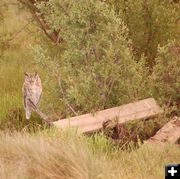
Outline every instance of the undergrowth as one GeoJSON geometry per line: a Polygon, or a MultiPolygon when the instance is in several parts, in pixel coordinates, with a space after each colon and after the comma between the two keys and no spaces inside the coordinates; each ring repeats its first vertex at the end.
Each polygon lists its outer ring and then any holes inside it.
{"type": "Polygon", "coordinates": [[[180,163],[180,151],[176,146],[172,145],[167,146],[162,150],[145,145],[141,145],[139,149],[128,150],[114,149],[112,145],[106,141],[106,140],[103,136],[97,135],[95,139],[77,135],[71,132],[63,133],[57,132],[53,130],[49,131],[45,130],[33,135],[26,133],[22,134],[18,133],[6,134],[0,133],[0,178],[43,178],[55,179],[59,178],[64,179],[77,179],[81,178],[86,179],[91,179],[99,178],[108,179],[112,178],[117,179],[146,178],[155,179],[164,178],[164,166],[169,163],[180,163]]]}

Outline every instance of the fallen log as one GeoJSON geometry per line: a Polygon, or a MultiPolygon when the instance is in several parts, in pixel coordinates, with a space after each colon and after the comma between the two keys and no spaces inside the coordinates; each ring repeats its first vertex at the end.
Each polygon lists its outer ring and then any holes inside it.
{"type": "Polygon", "coordinates": [[[140,101],[116,107],[99,111],[94,114],[87,114],[70,118],[66,119],[63,119],[53,122],[53,125],[60,129],[75,128],[76,128],[78,133],[90,133],[95,132],[102,129],[103,127],[103,123],[108,120],[111,120],[116,119],[117,123],[121,124],[131,120],[140,120],[150,118],[162,113],[163,111],[158,105],[154,99],[153,98],[149,98],[140,101]]]}
{"type": "Polygon", "coordinates": [[[152,137],[148,139],[145,143],[151,144],[155,144],[162,145],[168,143],[176,143],[180,138],[180,117],[175,116],[175,117],[171,118],[173,119],[171,120],[167,123],[152,137]]]}

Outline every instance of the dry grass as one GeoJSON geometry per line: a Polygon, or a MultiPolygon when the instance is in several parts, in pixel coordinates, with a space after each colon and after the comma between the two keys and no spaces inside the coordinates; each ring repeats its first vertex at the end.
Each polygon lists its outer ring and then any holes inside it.
{"type": "Polygon", "coordinates": [[[27,178],[33,178],[70,179],[80,179],[78,178],[86,179],[93,178],[91,179],[99,178],[108,179],[112,178],[127,179],[143,179],[148,178],[156,179],[163,178],[164,172],[164,165],[168,163],[180,163],[180,150],[175,146],[166,146],[165,149],[161,150],[147,146],[141,146],[138,150],[134,150],[130,152],[118,150],[104,145],[111,145],[104,141],[107,140],[98,135],[92,142],[92,138],[88,138],[71,134],[57,134],[53,132],[47,133],[41,133],[34,135],[15,133],[17,134],[5,134],[1,133],[0,138],[0,178],[6,179],[27,178]],[[105,148],[107,150],[100,150],[105,148]]]}

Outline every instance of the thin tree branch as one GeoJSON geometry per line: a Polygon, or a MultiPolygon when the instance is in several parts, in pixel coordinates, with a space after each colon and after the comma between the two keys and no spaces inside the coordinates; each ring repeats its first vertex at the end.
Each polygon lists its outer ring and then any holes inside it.
{"type": "Polygon", "coordinates": [[[34,103],[29,99],[30,104],[32,109],[37,113],[44,122],[50,125],[53,125],[52,121],[49,119],[49,117],[37,108],[35,104],[34,106],[34,103]]]}
{"type": "Polygon", "coordinates": [[[28,25],[34,21],[35,20],[31,18],[24,26],[11,36],[12,37],[7,40],[8,42],[14,40],[18,34],[19,34],[24,30],[26,29],[28,25]]]}

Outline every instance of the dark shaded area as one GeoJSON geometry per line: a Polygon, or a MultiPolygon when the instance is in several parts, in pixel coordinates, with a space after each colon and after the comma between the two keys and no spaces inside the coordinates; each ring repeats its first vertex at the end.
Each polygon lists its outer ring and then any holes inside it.
{"type": "Polygon", "coordinates": [[[131,144],[135,146],[138,146],[139,141],[141,143],[146,140],[155,135],[156,132],[167,122],[166,119],[162,120],[158,120],[158,118],[152,118],[150,119],[144,120],[136,122],[135,121],[129,122],[125,124],[116,124],[112,121],[106,121],[103,125],[103,132],[106,137],[111,140],[116,145],[123,148],[126,148],[131,144]]]}
{"type": "Polygon", "coordinates": [[[5,118],[6,119],[1,120],[0,125],[0,130],[12,132],[15,131],[20,131],[33,132],[33,133],[40,130],[47,128],[49,128],[49,126],[44,123],[37,115],[33,113],[32,117],[28,121],[25,117],[25,114],[23,109],[21,108],[12,108],[8,113],[5,118]]]}

